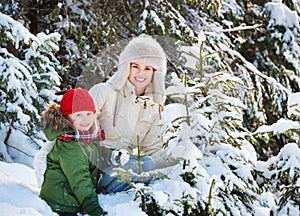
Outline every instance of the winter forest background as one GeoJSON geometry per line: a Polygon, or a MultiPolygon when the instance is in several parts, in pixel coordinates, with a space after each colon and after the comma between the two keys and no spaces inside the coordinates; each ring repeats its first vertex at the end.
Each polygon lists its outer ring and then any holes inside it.
{"type": "MultiPolygon", "coordinates": [[[[26,192],[38,198],[38,188],[22,183],[22,179],[13,180],[4,167],[10,164],[19,164],[17,172],[33,169],[33,156],[46,141],[41,124],[41,114],[47,101],[60,99],[53,94],[66,86],[90,88],[92,84],[106,81],[113,73],[117,66],[117,56],[130,38],[143,34],[154,35],[165,49],[168,56],[167,92],[168,97],[164,113],[166,146],[170,148],[180,141],[195,143],[201,153],[196,156],[191,152],[190,158],[172,170],[168,170],[169,178],[150,187],[141,185],[131,190],[132,198],[129,202],[134,202],[136,215],[282,215],[300,216],[300,139],[300,41],[299,32],[300,0],[275,0],[271,1],[253,0],[236,1],[232,0],[147,0],[143,1],[129,0],[118,1],[80,0],[53,1],[47,0],[2,0],[0,4],[0,102],[0,173],[1,209],[11,212],[23,207],[6,198],[22,194],[26,187],[26,192]],[[14,188],[10,193],[5,187],[14,188]],[[21,187],[11,187],[12,183],[21,187]]],[[[113,202],[105,201],[110,215],[117,215],[113,202]]],[[[47,215],[43,210],[36,208],[30,215],[47,215]]],[[[109,197],[101,197],[102,200],[114,200],[109,197]]]]}

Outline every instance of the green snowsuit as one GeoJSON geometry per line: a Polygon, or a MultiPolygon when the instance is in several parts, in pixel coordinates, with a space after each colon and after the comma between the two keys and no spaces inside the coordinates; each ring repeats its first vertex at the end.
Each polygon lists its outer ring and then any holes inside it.
{"type": "Polygon", "coordinates": [[[41,188],[40,197],[48,203],[54,212],[61,213],[86,213],[92,216],[103,215],[103,211],[99,204],[97,195],[95,191],[96,186],[99,176],[99,169],[103,170],[109,167],[112,150],[107,148],[101,147],[97,141],[88,144],[74,141],[65,141],[57,139],[56,138],[61,134],[67,133],[64,131],[54,131],[46,128],[45,133],[49,140],[57,140],[52,150],[47,154],[47,169],[44,176],[44,181],[41,188]]]}

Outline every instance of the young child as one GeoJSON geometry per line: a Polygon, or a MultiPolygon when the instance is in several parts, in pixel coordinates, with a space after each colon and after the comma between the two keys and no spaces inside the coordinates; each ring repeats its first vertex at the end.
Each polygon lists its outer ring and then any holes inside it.
{"type": "Polygon", "coordinates": [[[105,215],[98,201],[98,197],[95,190],[99,175],[100,170],[104,170],[112,165],[121,165],[120,161],[125,162],[127,157],[123,151],[115,150],[99,146],[99,142],[105,139],[104,131],[100,127],[97,122],[95,106],[92,98],[85,89],[78,88],[68,90],[63,96],[59,106],[53,102],[49,104],[47,108],[42,114],[43,122],[45,125],[45,133],[48,140],[56,142],[47,155],[47,166],[40,192],[40,197],[48,203],[52,210],[62,216],[77,215],[77,213],[88,214],[92,216],[105,215]],[[122,153],[124,157],[120,160],[122,153]]]}

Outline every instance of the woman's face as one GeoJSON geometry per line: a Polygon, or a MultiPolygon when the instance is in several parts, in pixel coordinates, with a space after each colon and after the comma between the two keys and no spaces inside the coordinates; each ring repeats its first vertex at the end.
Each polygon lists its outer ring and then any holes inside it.
{"type": "Polygon", "coordinates": [[[94,122],[94,113],[89,111],[82,111],[80,112],[76,112],[69,115],[69,117],[72,121],[75,128],[80,131],[88,130],[93,126],[94,122]]]}
{"type": "Polygon", "coordinates": [[[129,81],[134,85],[136,89],[136,93],[139,95],[143,93],[144,93],[145,89],[146,86],[151,82],[155,69],[152,67],[140,62],[131,62],[130,66],[130,70],[129,81]]]}

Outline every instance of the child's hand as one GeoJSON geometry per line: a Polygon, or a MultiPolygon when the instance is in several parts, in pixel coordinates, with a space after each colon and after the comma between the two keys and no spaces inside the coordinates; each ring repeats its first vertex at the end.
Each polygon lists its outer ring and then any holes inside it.
{"type": "Polygon", "coordinates": [[[117,150],[114,150],[112,153],[111,160],[112,164],[116,166],[120,165],[122,166],[128,162],[130,156],[127,150],[121,149],[117,150]]]}

